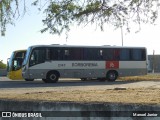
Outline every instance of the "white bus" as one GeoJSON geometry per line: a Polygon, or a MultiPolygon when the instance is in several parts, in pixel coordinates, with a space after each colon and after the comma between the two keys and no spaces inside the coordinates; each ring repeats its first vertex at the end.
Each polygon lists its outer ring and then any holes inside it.
{"type": "Polygon", "coordinates": [[[81,78],[82,80],[90,78],[96,78],[102,81],[108,80],[109,81],[114,81],[116,80],[118,76],[132,76],[143,75],[147,74],[147,52],[145,47],[128,47],[106,46],[80,46],[60,45],[37,45],[33,46],[30,46],[27,51],[26,56],[23,62],[23,66],[22,75],[25,80],[42,79],[44,82],[49,83],[53,83],[57,82],[60,77],[63,78],[81,78]]]}

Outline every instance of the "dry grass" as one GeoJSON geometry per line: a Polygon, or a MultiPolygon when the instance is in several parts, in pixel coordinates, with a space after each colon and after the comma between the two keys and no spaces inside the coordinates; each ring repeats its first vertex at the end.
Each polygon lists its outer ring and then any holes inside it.
{"type": "Polygon", "coordinates": [[[133,76],[125,77],[121,77],[119,78],[120,80],[131,81],[146,80],[160,80],[160,74],[147,74],[149,75],[139,76],[133,76]]]}
{"type": "Polygon", "coordinates": [[[86,90],[68,90],[64,91],[58,90],[51,91],[37,92],[28,92],[16,94],[17,93],[13,94],[6,93],[8,94],[0,93],[0,98],[3,99],[26,100],[33,101],[51,101],[58,102],[56,101],[67,102],[81,102],[86,103],[90,102],[106,103],[110,102],[113,103],[124,103],[151,104],[160,104],[160,89],[154,88],[149,88],[147,89],[143,88],[133,89],[130,88],[126,89],[112,89],[96,90],[92,89],[86,90]]]}
{"type": "MultiPolygon", "coordinates": [[[[58,102],[56,101],[67,102],[81,102],[86,103],[91,102],[106,103],[110,102],[113,103],[124,103],[151,104],[160,104],[160,89],[158,88],[135,88],[115,89],[117,88],[110,89],[106,87],[107,88],[101,89],[97,89],[87,86],[89,87],[85,87],[82,89],[77,88],[61,89],[50,89],[40,88],[34,89],[29,88],[27,89],[15,89],[11,91],[12,90],[1,90],[0,95],[0,99],[5,99],[20,100],[39,101],[51,101],[58,102]]],[[[120,79],[125,81],[144,80],[148,81],[149,80],[156,80],[154,81],[160,80],[160,74],[150,74],[148,75],[143,76],[125,77],[121,77],[120,79]]]]}

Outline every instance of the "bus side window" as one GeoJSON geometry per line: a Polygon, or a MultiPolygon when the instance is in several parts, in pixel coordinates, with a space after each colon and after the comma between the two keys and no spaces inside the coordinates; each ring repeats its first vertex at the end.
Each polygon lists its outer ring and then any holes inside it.
{"type": "Polygon", "coordinates": [[[32,66],[36,64],[39,64],[45,62],[46,57],[45,53],[46,54],[44,49],[38,48],[36,49],[34,49],[31,55],[30,62],[30,66],[32,66]]]}
{"type": "Polygon", "coordinates": [[[91,49],[88,48],[84,48],[83,53],[84,53],[83,56],[84,60],[99,60],[100,59],[99,56],[100,56],[99,53],[99,49],[95,48],[91,48],[91,49]]]}
{"type": "Polygon", "coordinates": [[[53,48],[50,48],[46,49],[46,60],[58,60],[58,56],[57,58],[58,54],[57,56],[57,50],[53,48]]]}
{"type": "Polygon", "coordinates": [[[142,60],[146,60],[146,51],[144,49],[140,50],[142,51],[142,60]]]}
{"type": "Polygon", "coordinates": [[[37,55],[36,55],[35,51],[34,51],[31,56],[30,61],[30,65],[34,65],[36,62],[37,55]]]}
{"type": "Polygon", "coordinates": [[[46,60],[51,60],[52,55],[51,54],[52,50],[51,52],[51,49],[47,48],[46,51],[46,60]]]}
{"type": "Polygon", "coordinates": [[[144,50],[138,49],[132,49],[132,59],[136,61],[140,61],[145,60],[144,54],[144,50]]]}
{"type": "Polygon", "coordinates": [[[115,49],[110,48],[106,48],[105,50],[104,48],[103,54],[103,58],[106,60],[113,60],[114,55],[113,57],[113,50],[115,49]]]}
{"type": "Polygon", "coordinates": [[[137,61],[135,60],[140,60],[140,54],[139,50],[135,49],[137,50],[133,49],[132,50],[132,54],[131,59],[137,61]]]}
{"type": "Polygon", "coordinates": [[[57,50],[57,60],[63,60],[63,57],[62,50],[58,49],[57,50]]]}
{"type": "Polygon", "coordinates": [[[56,49],[54,49],[53,54],[53,59],[55,60],[59,60],[59,51],[56,49]]]}
{"type": "Polygon", "coordinates": [[[45,62],[45,51],[43,50],[38,50],[37,53],[37,64],[45,62]]]}
{"type": "Polygon", "coordinates": [[[69,60],[70,58],[70,51],[67,49],[65,49],[64,52],[64,60],[69,60]]]}
{"type": "Polygon", "coordinates": [[[99,51],[99,59],[102,60],[103,60],[103,50],[101,48],[99,51]]]}
{"type": "Polygon", "coordinates": [[[120,50],[118,49],[114,49],[114,60],[120,60],[120,50]]]}
{"type": "Polygon", "coordinates": [[[130,51],[127,49],[121,49],[120,52],[120,60],[125,61],[130,60],[130,51]]]}

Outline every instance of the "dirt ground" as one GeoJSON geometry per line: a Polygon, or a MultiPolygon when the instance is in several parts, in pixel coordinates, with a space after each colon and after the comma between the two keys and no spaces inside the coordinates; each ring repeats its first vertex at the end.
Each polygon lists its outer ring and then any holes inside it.
{"type": "Polygon", "coordinates": [[[148,104],[160,104],[160,89],[156,88],[146,89],[142,88],[136,89],[138,88],[134,89],[119,88],[111,89],[98,90],[90,89],[88,86],[88,90],[84,89],[78,90],[71,89],[67,90],[60,90],[46,91],[40,92],[37,90],[31,91],[33,90],[27,90],[27,93],[25,90],[21,90],[21,92],[13,92],[15,91],[10,92],[4,91],[6,92],[0,93],[0,99],[8,99],[21,100],[38,101],[36,100],[45,101],[58,101],[78,102],[82,102],[86,103],[91,102],[105,103],[109,102],[122,103],[129,103],[148,104]]]}
{"type": "MultiPolygon", "coordinates": [[[[5,89],[1,89],[0,92],[0,99],[10,99],[14,100],[43,101],[56,101],[67,102],[65,101],[72,102],[81,102],[86,103],[90,102],[103,103],[113,102],[118,103],[124,103],[143,104],[160,104],[160,86],[157,84],[159,87],[156,88],[152,87],[144,88],[146,87],[132,88],[128,88],[124,86],[112,88],[108,88],[104,85],[105,86],[99,86],[99,88],[96,86],[92,86],[72,87],[64,87],[58,88],[60,87],[54,87],[54,90],[52,87],[48,87],[42,88],[41,87],[35,88],[20,88],[14,89],[16,88],[5,89]]],[[[156,76],[148,76],[141,78],[144,80],[150,80],[151,77],[152,79],[153,80],[160,81],[160,75],[156,76]]],[[[129,79],[134,80],[134,78],[129,79]]]]}

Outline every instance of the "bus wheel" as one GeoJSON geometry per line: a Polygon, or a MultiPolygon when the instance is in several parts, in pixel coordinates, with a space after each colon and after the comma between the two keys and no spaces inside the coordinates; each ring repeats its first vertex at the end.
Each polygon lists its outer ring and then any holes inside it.
{"type": "Polygon", "coordinates": [[[49,83],[56,83],[58,81],[59,77],[58,73],[56,72],[49,72],[47,75],[47,79],[43,80],[44,82],[49,83]]]}
{"type": "Polygon", "coordinates": [[[112,82],[116,80],[118,76],[118,75],[117,71],[111,70],[113,71],[109,71],[107,74],[107,80],[112,82]]]}
{"type": "Polygon", "coordinates": [[[34,81],[34,79],[25,79],[25,81],[34,81]]]}

